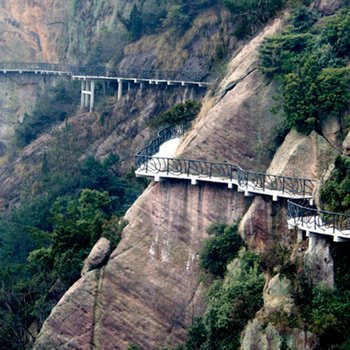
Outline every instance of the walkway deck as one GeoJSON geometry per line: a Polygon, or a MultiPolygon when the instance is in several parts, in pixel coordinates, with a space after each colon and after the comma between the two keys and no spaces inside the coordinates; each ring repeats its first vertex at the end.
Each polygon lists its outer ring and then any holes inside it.
{"type": "Polygon", "coordinates": [[[136,83],[142,84],[143,83],[159,85],[193,86],[204,87],[208,87],[209,83],[197,75],[191,72],[159,70],[155,69],[151,70],[137,70],[123,71],[106,67],[90,66],[78,66],[62,64],[42,63],[14,62],[0,62],[0,73],[4,74],[13,73],[28,73],[48,75],[65,75],[70,77],[74,80],[112,81],[136,83]]]}
{"type": "MultiPolygon", "coordinates": [[[[317,234],[331,236],[335,242],[350,241],[350,215],[320,211],[313,207],[313,192],[316,180],[288,177],[277,175],[246,171],[235,164],[207,162],[208,161],[175,158],[176,149],[185,130],[183,127],[176,126],[162,129],[156,138],[136,155],[136,176],[149,177],[157,181],[168,178],[186,180],[195,185],[200,181],[226,184],[229,189],[236,188],[247,196],[252,196],[256,194],[270,196],[275,202],[280,198],[288,198],[288,228],[296,228],[306,232],[306,236],[317,234]]],[[[310,240],[310,244],[314,244],[314,240],[310,240]]]]}

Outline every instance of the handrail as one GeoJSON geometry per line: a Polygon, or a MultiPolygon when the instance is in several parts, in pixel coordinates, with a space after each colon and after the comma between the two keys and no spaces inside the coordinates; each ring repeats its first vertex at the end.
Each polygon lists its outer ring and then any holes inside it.
{"type": "Polygon", "coordinates": [[[332,212],[330,211],[320,210],[311,205],[306,201],[299,203],[294,200],[288,200],[288,217],[294,220],[295,225],[300,222],[304,225],[311,225],[315,230],[317,229],[321,230],[332,229],[334,234],[336,230],[343,231],[350,230],[350,215],[348,214],[332,212]]]}
{"type": "Polygon", "coordinates": [[[0,62],[0,71],[24,71],[35,72],[39,71],[64,73],[73,76],[86,76],[109,77],[130,79],[162,80],[202,82],[204,83],[208,81],[208,78],[202,74],[198,72],[183,70],[171,70],[149,69],[150,70],[129,69],[125,70],[100,66],[78,66],[67,64],[60,64],[40,62],[0,62]]]}
{"type": "Polygon", "coordinates": [[[312,197],[313,191],[316,181],[310,179],[298,178],[244,170],[236,164],[211,162],[200,160],[177,158],[154,157],[159,150],[161,144],[175,137],[181,136],[186,129],[177,125],[163,129],[159,132],[157,137],[135,155],[136,161],[136,168],[141,171],[152,174],[157,174],[164,173],[176,176],[183,175],[210,179],[215,177],[236,182],[239,187],[254,191],[254,190],[263,191],[276,191],[286,195],[295,195],[309,198],[312,197]]]}

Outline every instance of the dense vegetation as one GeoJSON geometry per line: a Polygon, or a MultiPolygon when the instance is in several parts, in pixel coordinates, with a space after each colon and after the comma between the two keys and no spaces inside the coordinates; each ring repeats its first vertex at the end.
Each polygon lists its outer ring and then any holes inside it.
{"type": "Polygon", "coordinates": [[[201,107],[201,102],[194,100],[187,100],[186,102],[177,104],[168,110],[160,114],[151,121],[150,125],[156,128],[175,125],[189,122],[193,120],[197,115],[201,107]]]}
{"type": "Polygon", "coordinates": [[[309,10],[303,7],[297,11],[289,22],[287,28],[281,33],[266,39],[261,49],[261,67],[263,72],[268,75],[279,79],[281,86],[280,105],[283,109],[286,117],[286,128],[294,127],[299,131],[307,133],[314,129],[321,133],[322,121],[331,115],[341,118],[348,106],[350,77],[350,69],[346,66],[350,56],[350,10],[346,9],[341,10],[335,16],[320,18],[319,14],[313,10],[309,10]]]}
{"type": "Polygon", "coordinates": [[[281,334],[284,341],[288,340],[288,335],[296,328],[303,329],[312,333],[319,337],[319,349],[324,350],[332,349],[337,350],[344,350],[349,348],[350,340],[349,334],[347,330],[350,325],[350,276],[349,271],[350,263],[349,244],[343,243],[340,245],[333,245],[331,249],[334,261],[335,281],[335,288],[333,289],[322,283],[317,284],[313,284],[309,276],[309,272],[301,260],[294,261],[294,269],[289,269],[288,277],[292,284],[292,295],[295,305],[291,313],[287,313],[283,311],[276,311],[270,314],[267,321],[273,323],[281,334]]]}
{"type": "Polygon", "coordinates": [[[43,132],[58,122],[62,122],[75,112],[79,98],[80,91],[76,82],[60,81],[57,86],[49,87],[39,98],[35,105],[34,110],[31,116],[25,114],[23,121],[16,126],[15,134],[16,143],[20,146],[25,146],[38,137],[43,132]]]}
{"type": "Polygon", "coordinates": [[[262,294],[264,280],[260,266],[260,258],[255,254],[246,250],[243,246],[243,242],[237,232],[237,225],[212,224],[207,230],[211,237],[206,241],[201,251],[200,258],[201,268],[209,274],[207,278],[214,279],[207,292],[207,308],[203,317],[196,319],[188,331],[188,337],[186,343],[177,347],[176,350],[225,350],[238,349],[240,344],[240,334],[246,324],[263,305],[262,294]]]}
{"type": "Polygon", "coordinates": [[[28,179],[22,198],[22,205],[12,211],[11,215],[0,222],[0,258],[3,264],[0,274],[0,343],[3,349],[24,349],[33,338],[32,331],[44,321],[52,307],[72,283],[79,277],[83,262],[95,242],[102,236],[109,238],[113,247],[117,245],[123,224],[121,217],[141,192],[143,185],[131,177],[121,176],[119,172],[119,161],[117,156],[111,155],[102,161],[91,157],[80,160],[81,151],[72,136],[73,130],[68,125],[54,136],[50,153],[43,156],[42,167],[38,174],[28,179]]]}
{"type": "Polygon", "coordinates": [[[342,213],[350,213],[350,158],[345,156],[338,156],[335,162],[335,167],[330,177],[327,181],[322,187],[320,196],[324,209],[330,211],[342,213]]]}
{"type": "Polygon", "coordinates": [[[208,227],[207,232],[211,237],[204,244],[200,254],[200,264],[202,268],[216,276],[224,277],[228,262],[237,256],[237,254],[243,244],[241,237],[237,233],[237,225],[229,226],[222,224],[214,224],[208,227]]]}

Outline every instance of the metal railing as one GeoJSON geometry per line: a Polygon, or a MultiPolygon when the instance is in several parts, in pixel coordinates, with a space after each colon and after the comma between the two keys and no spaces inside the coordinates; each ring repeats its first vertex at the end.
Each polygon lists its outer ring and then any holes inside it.
{"type": "MultiPolygon", "coordinates": [[[[328,211],[320,210],[309,204],[308,201],[304,201],[298,202],[294,200],[288,200],[288,217],[294,220],[295,225],[299,224],[308,226],[316,231],[324,231],[327,229],[331,229],[334,234],[336,230],[342,231],[350,230],[350,214],[337,213],[328,211]]],[[[350,231],[349,234],[350,237],[350,231]]]]}
{"type": "Polygon", "coordinates": [[[312,197],[313,190],[316,183],[315,180],[262,173],[258,172],[246,171],[236,164],[211,162],[199,160],[177,158],[157,157],[153,156],[159,151],[161,144],[175,137],[181,136],[187,128],[180,126],[173,126],[163,129],[158,133],[158,137],[153,140],[149,144],[136,154],[136,168],[140,171],[150,174],[157,174],[164,173],[168,175],[181,176],[179,175],[190,176],[194,176],[205,179],[219,178],[223,180],[228,180],[236,183],[240,188],[244,188],[250,191],[264,192],[268,190],[273,191],[286,196],[298,196],[307,198],[312,197]]]}
{"type": "Polygon", "coordinates": [[[86,76],[109,77],[114,77],[129,79],[163,80],[195,82],[207,82],[208,78],[199,72],[196,72],[184,70],[162,70],[158,69],[140,70],[131,68],[122,70],[120,69],[110,68],[102,66],[78,66],[66,64],[19,62],[0,62],[0,71],[18,71],[35,72],[39,71],[63,73],[74,76],[86,76]]]}
{"type": "Polygon", "coordinates": [[[254,187],[264,191],[266,190],[283,192],[282,194],[296,195],[300,195],[304,197],[312,197],[314,187],[317,181],[309,179],[291,177],[279,175],[272,175],[272,174],[248,171],[240,169],[238,176],[238,182],[241,187],[254,187]]]}

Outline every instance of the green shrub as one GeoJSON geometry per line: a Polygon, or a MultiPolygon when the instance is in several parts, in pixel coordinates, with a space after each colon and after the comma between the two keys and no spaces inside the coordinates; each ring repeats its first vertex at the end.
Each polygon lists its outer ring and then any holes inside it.
{"type": "Polygon", "coordinates": [[[325,210],[339,212],[343,212],[350,213],[350,158],[345,156],[338,156],[335,162],[335,167],[331,175],[331,176],[323,186],[321,190],[320,197],[323,206],[325,210]]]}
{"type": "Polygon", "coordinates": [[[206,328],[207,336],[204,348],[209,349],[227,350],[239,348],[241,332],[246,324],[263,305],[262,294],[264,283],[264,279],[257,262],[259,260],[252,252],[248,255],[243,251],[240,256],[242,260],[240,264],[226,274],[225,281],[217,280],[210,288],[208,298],[208,306],[204,318],[204,323],[206,328]]]}
{"type": "Polygon", "coordinates": [[[150,125],[158,129],[160,126],[168,126],[188,122],[194,119],[197,115],[201,107],[201,102],[194,100],[189,100],[185,102],[177,104],[168,110],[160,114],[151,121],[150,125]]]}
{"type": "Polygon", "coordinates": [[[62,122],[69,116],[74,113],[78,105],[80,89],[77,86],[76,82],[61,82],[55,87],[51,87],[40,96],[34,108],[33,114],[31,116],[25,115],[23,122],[17,125],[15,132],[15,139],[17,144],[22,147],[27,145],[41,134],[58,122],[62,122]]]}
{"type": "Polygon", "coordinates": [[[212,2],[209,0],[198,0],[194,2],[186,0],[174,0],[169,3],[166,17],[163,22],[163,27],[167,28],[171,28],[179,34],[182,34],[185,30],[189,28],[193,20],[200,12],[202,10],[212,5],[212,2]]]}
{"type": "Polygon", "coordinates": [[[231,260],[235,257],[244,243],[238,233],[237,225],[229,226],[221,224],[214,224],[208,227],[207,232],[211,237],[205,242],[200,254],[200,264],[202,268],[216,276],[223,277],[228,263],[231,260]]]}
{"type": "Polygon", "coordinates": [[[272,16],[284,5],[285,1],[281,0],[266,0],[262,1],[256,0],[224,0],[224,3],[234,14],[243,15],[249,18],[251,23],[254,20],[258,20],[264,22],[272,16]]]}
{"type": "Polygon", "coordinates": [[[304,8],[295,14],[286,30],[266,39],[261,47],[260,54],[261,69],[267,75],[279,79],[281,86],[281,97],[282,105],[286,119],[286,126],[290,128],[294,127],[300,132],[309,133],[312,129],[321,132],[321,122],[330,115],[340,118],[347,109],[350,95],[349,91],[350,81],[350,69],[346,65],[344,58],[348,53],[347,33],[342,39],[343,30],[349,26],[350,10],[341,12],[333,17],[320,20],[315,24],[316,16],[304,8]]]}
{"type": "Polygon", "coordinates": [[[80,146],[73,134],[72,127],[68,126],[53,134],[50,152],[44,155],[41,169],[26,181],[26,188],[22,195],[21,205],[7,217],[0,220],[0,258],[5,267],[0,272],[0,343],[10,350],[25,349],[30,337],[29,329],[35,324],[40,327],[52,308],[71,284],[79,277],[82,264],[94,243],[102,236],[109,238],[113,248],[117,246],[125,223],[120,218],[141,192],[144,185],[131,176],[121,176],[119,172],[119,161],[117,156],[111,155],[103,160],[97,160],[91,157],[82,161],[80,146]]]}

